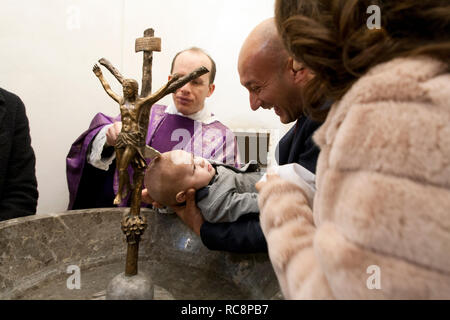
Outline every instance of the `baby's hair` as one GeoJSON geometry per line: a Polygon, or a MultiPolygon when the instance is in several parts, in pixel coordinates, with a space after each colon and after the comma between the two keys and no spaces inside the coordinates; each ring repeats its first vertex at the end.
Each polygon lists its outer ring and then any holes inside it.
{"type": "Polygon", "coordinates": [[[176,193],[180,190],[175,190],[176,183],[175,182],[176,177],[172,177],[171,170],[174,166],[173,162],[169,159],[164,159],[159,156],[152,160],[148,167],[146,171],[145,178],[145,186],[147,189],[149,196],[155,201],[162,205],[167,206],[173,206],[177,205],[175,197],[176,193]]]}

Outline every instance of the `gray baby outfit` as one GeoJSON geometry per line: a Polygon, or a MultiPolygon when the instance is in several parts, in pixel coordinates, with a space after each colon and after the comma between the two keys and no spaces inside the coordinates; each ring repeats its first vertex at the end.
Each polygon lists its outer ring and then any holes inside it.
{"type": "Polygon", "coordinates": [[[258,194],[254,184],[259,181],[263,175],[256,161],[250,162],[240,169],[214,161],[208,160],[216,169],[216,173],[209,185],[196,191],[196,199],[197,205],[200,209],[205,220],[212,223],[221,222],[234,222],[242,215],[250,213],[259,213],[258,202],[258,194]]]}

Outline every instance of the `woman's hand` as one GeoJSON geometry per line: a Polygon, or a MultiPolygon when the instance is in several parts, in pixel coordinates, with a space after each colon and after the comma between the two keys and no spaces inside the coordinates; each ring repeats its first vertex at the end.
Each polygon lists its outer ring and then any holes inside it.
{"type": "Polygon", "coordinates": [[[260,181],[255,184],[255,187],[260,194],[264,188],[269,184],[275,182],[283,180],[276,174],[274,173],[267,173],[266,176],[266,181],[260,181]]]}

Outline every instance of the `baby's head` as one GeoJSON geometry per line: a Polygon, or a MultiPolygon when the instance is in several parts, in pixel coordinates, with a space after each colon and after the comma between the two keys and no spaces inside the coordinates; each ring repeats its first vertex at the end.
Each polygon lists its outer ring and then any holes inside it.
{"type": "Polygon", "coordinates": [[[180,150],[174,150],[162,154],[151,162],[146,172],[144,182],[150,197],[161,205],[168,206],[173,206],[183,203],[186,198],[186,191],[190,188],[197,190],[208,185],[215,174],[215,170],[207,160],[203,158],[193,156],[193,154],[180,150]]]}

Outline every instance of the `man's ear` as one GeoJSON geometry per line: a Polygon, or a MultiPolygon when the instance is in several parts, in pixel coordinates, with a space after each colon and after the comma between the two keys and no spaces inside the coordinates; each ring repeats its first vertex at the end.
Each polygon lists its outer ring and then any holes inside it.
{"type": "Polygon", "coordinates": [[[186,193],[185,191],[181,191],[177,193],[176,198],[177,203],[182,203],[186,201],[186,193]]]}
{"type": "Polygon", "coordinates": [[[295,60],[291,57],[289,57],[288,64],[288,68],[289,68],[292,75],[295,83],[298,84],[303,84],[307,82],[311,78],[311,74],[309,70],[310,69],[305,68],[301,63],[295,60]]]}
{"type": "Polygon", "coordinates": [[[213,93],[215,89],[215,85],[216,84],[213,83],[209,84],[209,85],[207,97],[210,97],[213,93]]]}

